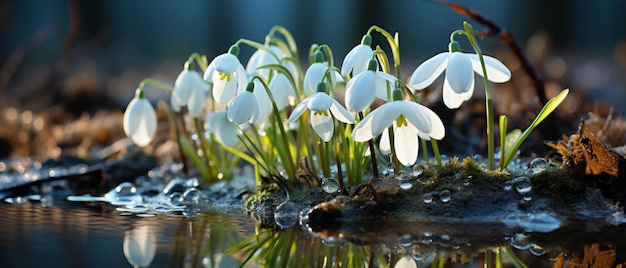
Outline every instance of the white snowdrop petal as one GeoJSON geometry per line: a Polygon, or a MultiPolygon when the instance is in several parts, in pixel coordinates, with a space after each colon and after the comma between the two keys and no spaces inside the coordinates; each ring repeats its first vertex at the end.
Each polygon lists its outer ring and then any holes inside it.
{"type": "Polygon", "coordinates": [[[309,97],[298,104],[296,106],[288,118],[288,122],[290,123],[296,120],[303,114],[306,109],[308,105],[309,97]]]}
{"type": "Polygon", "coordinates": [[[391,148],[390,144],[389,131],[385,129],[381,135],[381,137],[379,143],[379,149],[382,154],[386,155],[390,155],[391,153],[391,148]]]}
{"type": "Polygon", "coordinates": [[[191,116],[195,118],[199,117],[202,112],[203,108],[204,108],[205,92],[202,88],[195,88],[191,93],[191,94],[187,103],[188,111],[191,116]]]}
{"type": "Polygon", "coordinates": [[[317,92],[317,85],[324,80],[324,74],[329,67],[322,63],[318,62],[312,64],[307,70],[304,77],[304,90],[306,96],[311,96],[317,92]]]}
{"type": "Polygon", "coordinates": [[[377,72],[376,81],[376,97],[380,99],[386,101],[388,101],[392,98],[390,98],[392,90],[395,88],[395,81],[391,82],[388,80],[380,76],[379,74],[387,74],[382,72],[377,72]]]}
{"type": "Polygon", "coordinates": [[[379,111],[373,119],[372,126],[372,135],[375,136],[381,134],[383,130],[390,126],[399,116],[403,111],[403,107],[399,105],[399,101],[393,101],[395,102],[390,102],[383,105],[376,109],[372,113],[379,111]]]}
{"type": "Polygon", "coordinates": [[[277,73],[270,82],[268,86],[271,91],[278,109],[282,111],[286,107],[289,105],[289,98],[290,92],[294,92],[293,87],[286,75],[283,73],[277,73]]]}
{"type": "Polygon", "coordinates": [[[124,237],[123,248],[124,254],[129,263],[137,267],[148,267],[152,262],[156,253],[156,244],[157,242],[155,236],[151,231],[149,227],[144,225],[135,228],[127,232],[124,237]]]}
{"type": "Polygon", "coordinates": [[[258,106],[258,113],[257,118],[252,123],[259,124],[266,120],[270,114],[272,110],[272,103],[270,98],[263,86],[259,80],[255,80],[254,85],[255,83],[255,89],[252,94],[256,97],[258,106]]]}
{"type": "Polygon", "coordinates": [[[173,94],[171,94],[170,97],[170,105],[173,111],[178,112],[180,112],[181,108],[181,105],[179,101],[177,96],[173,94]]]}
{"type": "Polygon", "coordinates": [[[443,100],[445,105],[450,109],[456,109],[460,107],[464,100],[465,95],[457,93],[450,87],[447,77],[444,81],[443,92],[443,100]]]}
{"type": "Polygon", "coordinates": [[[123,120],[123,128],[126,135],[129,136],[137,131],[138,126],[137,122],[141,120],[141,108],[140,102],[143,101],[138,98],[133,98],[129,103],[124,113],[123,120]]]}
{"type": "Polygon", "coordinates": [[[373,138],[372,125],[373,120],[372,119],[375,114],[376,111],[382,108],[382,106],[381,106],[363,118],[356,126],[353,130],[352,132],[352,136],[355,141],[360,142],[364,142],[372,139],[373,138]]]}
{"type": "Polygon", "coordinates": [[[240,125],[246,123],[252,119],[258,112],[258,107],[257,100],[251,92],[245,91],[236,97],[228,108],[227,116],[230,121],[240,125]]]}
{"type": "Polygon", "coordinates": [[[435,112],[430,109],[426,107],[423,107],[423,113],[424,113],[429,117],[431,126],[431,130],[427,134],[431,137],[435,139],[440,140],[444,138],[445,134],[445,128],[443,123],[441,119],[435,112]]]}
{"type": "Polygon", "coordinates": [[[328,142],[332,138],[334,130],[334,126],[332,118],[330,115],[318,114],[311,112],[310,120],[311,125],[316,133],[317,133],[324,142],[328,142]]]}
{"type": "MultiPolygon", "coordinates": [[[[490,81],[498,83],[502,83],[510,80],[511,76],[511,72],[502,62],[495,58],[490,56],[483,55],[489,82],[490,81]]],[[[483,76],[482,68],[477,54],[467,54],[471,60],[474,71],[480,75],[483,76]]]]}
{"type": "Polygon", "coordinates": [[[142,146],[146,146],[151,142],[154,137],[156,133],[156,128],[157,120],[156,115],[154,109],[148,100],[144,99],[144,101],[140,102],[141,108],[140,106],[141,115],[140,119],[137,123],[138,127],[135,133],[130,137],[137,145],[142,146]]]}
{"type": "Polygon", "coordinates": [[[342,122],[350,124],[354,124],[355,123],[354,119],[354,115],[352,114],[347,110],[338,102],[336,100],[332,99],[332,104],[330,108],[330,110],[333,116],[338,120],[342,122]]]}
{"type": "Polygon", "coordinates": [[[214,134],[216,139],[223,144],[229,146],[233,146],[239,141],[238,137],[239,133],[239,129],[237,125],[227,119],[227,110],[221,110],[214,113],[209,114],[205,122],[205,129],[210,132],[214,134]]]}
{"type": "Polygon", "coordinates": [[[239,66],[241,64],[239,60],[235,55],[229,53],[225,53],[216,57],[213,61],[215,65],[215,69],[219,72],[226,73],[232,73],[236,71],[239,66]]]}
{"type": "Polygon", "coordinates": [[[395,151],[398,159],[402,165],[407,166],[412,166],[416,162],[418,154],[419,146],[417,131],[414,127],[408,126],[396,127],[394,123],[394,141],[395,151]]]}
{"type": "Polygon", "coordinates": [[[372,58],[373,52],[370,46],[359,44],[352,49],[345,57],[342,63],[341,74],[345,76],[352,72],[353,76],[354,76],[363,72],[367,69],[370,59],[372,58]]]}
{"type": "Polygon", "coordinates": [[[377,85],[375,77],[375,73],[372,71],[367,71],[361,73],[357,75],[347,83],[346,88],[345,96],[346,108],[351,111],[355,112],[359,112],[365,109],[370,106],[373,101],[376,94],[376,89],[377,85]]]}
{"type": "Polygon", "coordinates": [[[456,52],[451,54],[446,71],[446,75],[445,75],[451,89],[457,93],[461,93],[469,91],[470,87],[473,83],[474,77],[474,73],[472,67],[472,63],[470,59],[464,53],[456,52]]]}
{"type": "Polygon", "coordinates": [[[330,109],[333,99],[327,94],[322,92],[318,92],[313,95],[308,103],[308,108],[312,111],[324,111],[330,109]]]}
{"type": "Polygon", "coordinates": [[[222,104],[226,104],[227,103],[236,96],[237,92],[237,83],[231,74],[230,80],[226,78],[222,79],[222,74],[218,72],[214,72],[212,77],[213,85],[212,93],[213,95],[213,99],[222,104]]]}
{"type": "Polygon", "coordinates": [[[428,115],[424,113],[424,109],[428,109],[427,108],[419,104],[409,101],[395,101],[403,106],[402,113],[409,123],[414,127],[419,130],[427,133],[431,131],[431,123],[430,119],[428,115]]]}
{"type": "Polygon", "coordinates": [[[190,96],[194,86],[194,76],[193,78],[194,72],[197,76],[198,74],[193,71],[183,70],[178,76],[175,82],[172,94],[175,95],[180,103],[186,103],[190,96]]]}
{"type": "Polygon", "coordinates": [[[214,62],[211,62],[208,66],[203,75],[203,78],[204,80],[212,82],[213,73],[215,70],[215,66],[214,62]]]}
{"type": "Polygon", "coordinates": [[[432,84],[446,68],[448,62],[449,52],[442,52],[430,58],[417,67],[413,73],[410,80],[409,85],[412,89],[420,90],[425,88],[432,84]]]}

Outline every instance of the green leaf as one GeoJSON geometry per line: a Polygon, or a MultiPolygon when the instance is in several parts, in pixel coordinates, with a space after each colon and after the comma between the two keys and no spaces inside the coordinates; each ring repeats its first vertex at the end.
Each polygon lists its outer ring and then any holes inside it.
{"type": "Polygon", "coordinates": [[[539,113],[536,118],[533,122],[532,125],[535,127],[540,123],[559,106],[564,100],[567,96],[569,92],[569,89],[565,89],[562,91],[556,96],[549,100],[539,113]]]}

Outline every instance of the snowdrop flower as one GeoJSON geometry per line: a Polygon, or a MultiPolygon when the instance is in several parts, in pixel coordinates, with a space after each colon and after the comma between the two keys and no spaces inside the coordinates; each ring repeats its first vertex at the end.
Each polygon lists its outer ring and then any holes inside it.
{"type": "Polygon", "coordinates": [[[384,100],[388,100],[387,85],[395,85],[397,78],[384,72],[377,71],[378,67],[376,59],[370,59],[369,62],[368,70],[360,73],[355,76],[347,83],[345,97],[346,107],[349,111],[356,112],[362,111],[369,107],[374,100],[374,96],[384,100]]]}
{"type": "Polygon", "coordinates": [[[286,60],[288,54],[279,47],[275,45],[270,45],[265,47],[272,52],[270,53],[263,49],[256,50],[250,58],[246,67],[246,71],[249,77],[251,77],[255,75],[259,75],[265,79],[269,79],[270,73],[270,69],[257,69],[260,67],[265,65],[274,64],[280,64],[284,66],[290,73],[294,78],[297,82],[299,75],[298,68],[294,62],[290,60],[286,60]]]}
{"type": "Polygon", "coordinates": [[[156,239],[154,234],[149,226],[143,225],[126,232],[124,237],[123,248],[124,255],[130,264],[136,267],[148,267],[152,262],[155,256],[156,250],[156,239]]]}
{"type": "Polygon", "coordinates": [[[186,63],[185,68],[176,79],[171,97],[171,106],[174,111],[179,112],[181,106],[187,106],[190,115],[195,118],[199,117],[203,109],[206,91],[208,91],[208,86],[197,72],[193,70],[192,64],[186,63]]]}
{"type": "Polygon", "coordinates": [[[308,97],[297,105],[289,117],[287,122],[291,123],[299,118],[304,113],[307,108],[310,110],[310,123],[314,130],[324,142],[329,142],[334,133],[334,123],[333,118],[345,123],[354,124],[354,120],[353,115],[348,112],[341,104],[328,95],[325,91],[326,84],[322,81],[318,86],[318,92],[308,97]]]}
{"type": "Polygon", "coordinates": [[[372,139],[393,125],[394,137],[394,146],[396,151],[396,155],[401,164],[405,166],[411,166],[416,162],[419,150],[419,143],[418,136],[427,139],[433,138],[439,140],[443,138],[445,134],[445,130],[442,121],[433,111],[426,107],[411,101],[404,100],[400,89],[396,88],[393,93],[394,101],[389,102],[382,105],[367,115],[353,130],[352,135],[354,140],[360,142],[364,142],[372,139]]]}
{"type": "Polygon", "coordinates": [[[274,98],[275,103],[280,111],[284,110],[288,105],[296,99],[295,89],[293,85],[287,76],[283,73],[279,72],[280,73],[275,74],[270,81],[268,86],[274,98]]]}
{"type": "Polygon", "coordinates": [[[228,110],[225,109],[212,113],[206,116],[204,126],[208,133],[212,133],[219,142],[227,146],[231,147],[235,145],[239,139],[238,138],[239,133],[240,135],[240,130],[238,126],[227,118],[227,111],[228,110]]]}
{"type": "MultiPolygon", "coordinates": [[[[314,54],[314,63],[309,67],[305,73],[303,84],[304,88],[304,91],[307,96],[310,96],[316,93],[318,83],[326,81],[326,74],[330,67],[324,63],[323,57],[323,53],[320,51],[316,51],[314,54]]],[[[342,79],[340,75],[334,71],[330,71],[330,87],[334,88],[338,80],[342,79]]]]}
{"type": "Polygon", "coordinates": [[[226,104],[239,93],[245,91],[248,78],[245,69],[237,57],[239,50],[239,46],[232,46],[227,53],[222,54],[213,59],[205,71],[203,78],[208,81],[213,83],[212,90],[212,97],[219,103],[226,104]]]}
{"type": "Polygon", "coordinates": [[[124,113],[123,120],[123,128],[126,135],[136,144],[143,147],[149,144],[155,136],[157,121],[156,115],[154,109],[149,101],[145,97],[142,89],[137,89],[135,97],[129,103],[124,113]]]}
{"type": "Polygon", "coordinates": [[[259,107],[258,102],[252,91],[254,90],[254,83],[250,82],[248,85],[246,90],[237,95],[228,108],[227,116],[228,120],[239,125],[244,124],[248,122],[253,122],[257,120],[259,113],[259,107]]]}
{"type": "MultiPolygon", "coordinates": [[[[465,101],[471,98],[474,88],[474,72],[483,75],[482,69],[478,55],[471,53],[466,53],[460,52],[460,47],[459,43],[455,41],[451,41],[449,45],[449,52],[443,52],[436,55],[422,63],[414,72],[411,77],[409,84],[411,88],[418,90],[424,89],[433,83],[436,78],[446,69],[443,91],[443,100],[447,107],[451,109],[456,109],[465,101]]],[[[510,70],[501,62],[495,58],[488,56],[483,56],[485,62],[488,78],[492,82],[502,83],[508,81],[511,76],[510,70]]]]}
{"type": "Polygon", "coordinates": [[[341,73],[343,76],[347,76],[351,71],[353,76],[355,76],[367,70],[368,66],[368,61],[372,58],[373,54],[373,50],[371,48],[371,44],[372,38],[370,34],[364,35],[360,44],[354,47],[345,57],[342,64],[341,73]]]}

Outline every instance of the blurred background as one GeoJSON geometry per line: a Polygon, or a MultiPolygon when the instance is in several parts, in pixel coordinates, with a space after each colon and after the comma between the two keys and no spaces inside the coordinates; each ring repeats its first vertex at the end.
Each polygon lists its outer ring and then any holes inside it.
{"type": "MultiPolygon", "coordinates": [[[[103,109],[123,110],[132,97],[139,82],[144,78],[151,77],[173,83],[187,57],[194,52],[206,55],[210,59],[226,51],[239,37],[261,42],[272,26],[281,25],[290,30],[298,43],[301,57],[305,57],[311,43],[328,44],[333,50],[338,65],[349,50],[357,44],[370,25],[378,25],[390,32],[399,32],[404,81],[421,62],[448,47],[449,33],[461,27],[464,20],[471,22],[477,31],[485,29],[482,25],[453,11],[446,6],[429,1],[320,0],[316,1],[271,0],[259,1],[234,0],[230,1],[80,0],[0,0],[0,107],[18,107],[22,110],[50,112],[49,107],[77,116],[85,112],[92,114],[103,109]]],[[[626,1],[614,0],[600,1],[564,0],[542,1],[458,0],[454,2],[470,8],[509,31],[523,49],[546,82],[546,95],[553,96],[567,86],[577,93],[569,112],[578,117],[593,109],[605,114],[613,106],[615,115],[624,115],[626,99],[626,32],[623,15],[626,1]],[[583,101],[589,106],[581,110],[583,101]]],[[[508,47],[495,36],[480,41],[486,54],[498,56],[514,72],[515,87],[534,93],[531,82],[519,82],[525,75],[508,47]]],[[[152,89],[147,93],[151,101],[168,100],[167,94],[152,89]]],[[[244,66],[253,51],[250,47],[242,47],[241,58],[244,66]]],[[[388,50],[385,40],[375,33],[373,42],[388,50]]],[[[464,50],[471,49],[465,40],[460,40],[464,50]]],[[[524,100],[526,95],[516,93],[517,100],[524,100]]]]}

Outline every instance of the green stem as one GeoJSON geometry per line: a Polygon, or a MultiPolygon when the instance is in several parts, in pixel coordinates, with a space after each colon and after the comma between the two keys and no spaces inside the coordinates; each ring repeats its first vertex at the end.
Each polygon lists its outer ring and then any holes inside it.
{"type": "Polygon", "coordinates": [[[500,136],[500,150],[501,148],[499,163],[499,168],[504,168],[504,164],[506,156],[505,149],[506,151],[506,145],[505,140],[506,142],[507,122],[507,118],[505,115],[501,115],[500,118],[499,122],[500,136]]]}
{"type": "Polygon", "coordinates": [[[376,25],[373,25],[368,29],[367,34],[371,34],[371,32],[375,30],[376,31],[383,35],[387,40],[389,44],[392,51],[394,63],[394,67],[396,72],[396,76],[399,80],[401,79],[400,60],[399,42],[397,32],[395,36],[393,36],[388,32],[382,28],[376,25]]]}
{"type": "Polygon", "coordinates": [[[154,78],[147,78],[143,80],[142,80],[139,85],[139,88],[143,88],[146,85],[152,85],[159,88],[166,90],[168,93],[172,93],[173,91],[173,87],[172,85],[154,78]]]}
{"type": "Polygon", "coordinates": [[[485,92],[485,96],[487,127],[487,134],[488,156],[489,162],[488,166],[490,170],[495,170],[494,151],[495,153],[494,146],[495,141],[494,136],[494,109],[492,101],[492,94],[489,85],[488,75],[487,72],[482,51],[479,46],[474,35],[472,26],[468,23],[464,22],[465,33],[468,39],[475,51],[479,58],[483,74],[483,79],[485,92]]]}
{"type": "MultiPolygon", "coordinates": [[[[378,178],[379,174],[378,167],[377,163],[375,150],[374,143],[372,139],[371,138],[368,142],[370,153],[372,166],[373,178],[378,178]]],[[[358,113],[359,117],[359,120],[363,120],[363,113],[361,112],[358,113]]]]}

